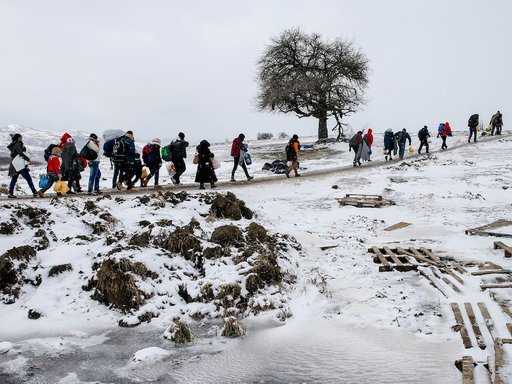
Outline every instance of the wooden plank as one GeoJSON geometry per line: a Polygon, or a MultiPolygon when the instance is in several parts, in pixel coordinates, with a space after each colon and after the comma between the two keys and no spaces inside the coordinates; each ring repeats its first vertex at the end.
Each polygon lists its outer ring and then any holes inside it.
{"type": "Polygon", "coordinates": [[[494,341],[497,339],[497,335],[495,333],[495,324],[484,302],[480,302],[478,303],[477,304],[479,309],[485,321],[486,325],[487,328],[494,341]]]}
{"type": "Polygon", "coordinates": [[[397,223],[392,225],[384,229],[384,231],[393,231],[399,229],[405,228],[413,224],[406,222],[399,222],[397,223]]]}
{"type": "Polygon", "coordinates": [[[434,261],[420,253],[417,249],[413,248],[409,248],[409,250],[414,256],[412,257],[414,257],[419,261],[425,262],[431,265],[438,266],[438,263],[434,261]]]}
{"type": "Polygon", "coordinates": [[[467,270],[465,268],[458,264],[456,264],[453,266],[455,270],[461,274],[467,273],[467,270]]]}
{"type": "Polygon", "coordinates": [[[500,241],[496,241],[495,243],[494,241],[494,249],[500,249],[504,250],[504,254],[506,258],[512,257],[512,247],[507,245],[500,241]]]}
{"type": "Polygon", "coordinates": [[[458,304],[459,303],[451,303],[450,305],[455,318],[456,324],[457,327],[462,339],[465,348],[468,349],[472,348],[472,344],[466,328],[464,322],[460,308],[458,304]]]}
{"type": "Polygon", "coordinates": [[[476,276],[486,275],[491,274],[512,274],[512,270],[500,269],[490,269],[486,270],[483,270],[471,272],[471,275],[476,276]]]}
{"type": "Polygon", "coordinates": [[[384,249],[384,250],[387,255],[390,256],[394,263],[398,266],[403,266],[403,263],[399,260],[397,256],[389,247],[386,246],[382,248],[384,249]]]}
{"type": "Polygon", "coordinates": [[[487,284],[481,284],[480,287],[482,290],[489,289],[493,289],[508,288],[512,288],[512,283],[506,283],[500,284],[494,283],[491,283],[487,284]]]}
{"type": "Polygon", "coordinates": [[[512,338],[501,338],[500,340],[502,344],[512,344],[512,338]]]}
{"type": "Polygon", "coordinates": [[[435,255],[434,255],[432,251],[424,247],[420,247],[419,250],[419,251],[423,253],[428,257],[435,261],[437,264],[441,263],[441,260],[435,255]]]}
{"type": "Polygon", "coordinates": [[[379,248],[375,247],[371,247],[372,251],[377,257],[380,262],[381,266],[379,266],[379,270],[380,272],[391,271],[392,269],[391,265],[388,262],[386,258],[381,252],[379,248]]]}
{"type": "Polygon", "coordinates": [[[447,270],[446,268],[446,272],[462,285],[464,285],[464,281],[461,277],[456,274],[455,273],[452,269],[448,268],[447,270]]]}
{"type": "Polygon", "coordinates": [[[467,234],[474,234],[471,232],[485,232],[489,230],[489,229],[493,229],[507,226],[512,225],[512,221],[507,220],[503,219],[499,219],[489,224],[474,228],[468,229],[464,232],[467,234]]]}
{"type": "Polygon", "coordinates": [[[441,292],[442,295],[446,298],[448,298],[448,296],[444,290],[442,288],[429,274],[424,272],[422,269],[418,269],[420,275],[424,277],[429,281],[430,285],[437,289],[437,290],[441,292]]]}
{"type": "Polygon", "coordinates": [[[479,327],[473,309],[471,305],[471,303],[464,303],[464,306],[472,327],[475,336],[477,341],[477,343],[480,349],[486,349],[486,344],[479,327]]]}
{"type": "Polygon", "coordinates": [[[460,293],[461,293],[461,291],[459,287],[458,287],[451,281],[444,276],[442,276],[436,268],[432,267],[431,268],[431,269],[434,275],[439,279],[440,279],[445,282],[445,284],[449,285],[455,292],[460,293]]]}
{"type": "Polygon", "coordinates": [[[323,251],[335,248],[336,248],[340,245],[330,245],[328,246],[322,246],[319,248],[323,251]]]}
{"type": "Polygon", "coordinates": [[[470,356],[464,356],[462,360],[462,366],[463,384],[474,384],[474,362],[472,357],[470,356]]]}

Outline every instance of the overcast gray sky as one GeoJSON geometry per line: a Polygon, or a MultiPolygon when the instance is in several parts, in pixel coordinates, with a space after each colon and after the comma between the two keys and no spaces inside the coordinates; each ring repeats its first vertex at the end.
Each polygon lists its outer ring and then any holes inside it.
{"type": "Polygon", "coordinates": [[[424,124],[434,125],[443,120],[451,121],[454,129],[465,129],[469,113],[479,113],[487,120],[498,107],[503,112],[506,130],[512,82],[509,69],[512,57],[510,48],[512,1],[430,0],[241,1],[149,1],[0,0],[0,125],[15,123],[58,132],[68,129],[95,131],[112,128],[133,129],[139,138],[170,137],[182,130],[195,140],[205,137],[214,140],[222,140],[243,131],[254,137],[258,131],[283,131],[316,135],[317,120],[256,112],[254,100],[256,93],[256,61],[267,43],[284,29],[299,26],[307,32],[319,32],[326,38],[342,37],[353,40],[370,58],[371,74],[367,106],[347,120],[356,129],[372,126],[377,131],[407,127],[415,132],[424,124]]]}

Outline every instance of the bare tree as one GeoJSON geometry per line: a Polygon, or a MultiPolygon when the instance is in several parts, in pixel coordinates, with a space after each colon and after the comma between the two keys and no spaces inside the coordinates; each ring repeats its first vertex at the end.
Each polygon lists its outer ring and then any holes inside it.
{"type": "Polygon", "coordinates": [[[368,84],[368,60],[364,54],[354,47],[352,43],[339,39],[332,41],[322,41],[320,34],[307,34],[296,28],[284,31],[279,37],[273,39],[258,62],[258,73],[259,93],[257,97],[258,108],[262,111],[266,110],[275,112],[294,113],[300,118],[307,117],[314,117],[318,119],[318,140],[328,138],[327,119],[334,116],[336,124],[332,130],[338,130],[338,140],[343,135],[343,118],[357,110],[358,106],[364,102],[364,93],[368,84]]]}

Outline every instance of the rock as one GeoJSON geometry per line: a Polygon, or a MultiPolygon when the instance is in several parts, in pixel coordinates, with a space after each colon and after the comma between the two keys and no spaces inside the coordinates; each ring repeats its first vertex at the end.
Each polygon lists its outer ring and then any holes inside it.
{"type": "Polygon", "coordinates": [[[142,314],[137,316],[137,317],[140,322],[145,322],[150,323],[152,319],[158,317],[158,314],[156,314],[150,311],[147,311],[142,314]]]}
{"type": "Polygon", "coordinates": [[[249,220],[253,218],[253,212],[248,208],[246,206],[244,201],[240,200],[232,193],[228,192],[226,195],[218,194],[213,201],[210,209],[210,213],[214,216],[218,218],[226,218],[234,220],[239,220],[243,217],[249,220]]]}
{"type": "Polygon", "coordinates": [[[255,273],[252,273],[247,276],[245,283],[245,287],[247,291],[251,294],[252,294],[256,293],[259,289],[264,287],[264,283],[260,277],[255,273]]]}
{"type": "Polygon", "coordinates": [[[252,221],[247,228],[247,235],[249,240],[256,241],[264,242],[268,239],[268,235],[267,231],[264,227],[252,221]]]}
{"type": "Polygon", "coordinates": [[[289,307],[283,307],[285,308],[281,308],[276,314],[275,317],[278,321],[283,322],[287,322],[285,321],[293,316],[293,315],[289,307]]]}
{"type": "Polygon", "coordinates": [[[330,188],[335,189],[339,189],[339,186],[337,185],[332,185],[332,187],[330,188]]]}
{"type": "Polygon", "coordinates": [[[15,233],[16,225],[15,227],[15,222],[3,222],[1,223],[0,224],[0,234],[6,235],[10,235],[15,233]]]}
{"type": "Polygon", "coordinates": [[[8,352],[12,349],[13,349],[14,345],[10,342],[0,342],[0,354],[4,354],[8,352]]]}
{"type": "Polygon", "coordinates": [[[150,226],[151,224],[151,222],[147,220],[141,220],[143,221],[139,221],[138,225],[144,228],[150,226]]]}
{"type": "Polygon", "coordinates": [[[170,356],[171,352],[167,350],[157,347],[149,347],[136,351],[132,358],[132,361],[135,362],[153,363],[164,360],[170,356]]]}
{"type": "Polygon", "coordinates": [[[69,264],[64,264],[52,266],[49,271],[48,274],[49,278],[50,277],[56,276],[64,272],[68,271],[72,271],[72,265],[68,263],[69,264]]]}
{"type": "Polygon", "coordinates": [[[4,292],[3,291],[10,288],[18,282],[18,278],[12,262],[5,256],[0,256],[0,291],[4,292]]]}
{"type": "Polygon", "coordinates": [[[151,231],[146,231],[139,234],[134,234],[130,240],[129,241],[129,246],[147,247],[149,244],[151,237],[151,231]]]}
{"type": "Polygon", "coordinates": [[[179,319],[175,319],[170,325],[167,329],[164,334],[164,338],[173,341],[174,343],[182,345],[183,344],[189,343],[193,340],[193,336],[191,331],[188,325],[184,322],[179,319]]]}
{"type": "Polygon", "coordinates": [[[144,295],[137,287],[134,274],[144,278],[150,278],[155,279],[159,275],[147,269],[143,263],[137,262],[134,263],[126,259],[121,259],[118,261],[111,259],[107,259],[100,266],[96,274],[96,279],[91,285],[95,287],[95,292],[91,297],[105,304],[110,304],[119,309],[126,311],[133,309],[137,309],[144,301],[144,295]]]}
{"type": "Polygon", "coordinates": [[[3,256],[8,258],[12,260],[23,261],[27,262],[36,255],[36,251],[32,246],[26,245],[22,245],[24,246],[14,247],[10,249],[3,254],[3,256]]]}
{"type": "Polygon", "coordinates": [[[242,234],[240,230],[237,226],[231,225],[222,225],[224,226],[217,227],[212,234],[211,239],[212,242],[225,246],[233,245],[237,243],[243,239],[242,234]]]}
{"type": "Polygon", "coordinates": [[[36,310],[32,309],[29,309],[28,314],[28,318],[31,319],[39,319],[42,315],[41,313],[36,310]]]}
{"type": "Polygon", "coordinates": [[[159,246],[171,252],[180,254],[188,260],[195,259],[195,254],[202,251],[201,241],[193,234],[193,230],[187,226],[175,228],[177,229],[170,234],[166,234],[159,236],[155,239],[155,245],[159,246]]]}
{"type": "Polygon", "coordinates": [[[261,280],[268,284],[279,284],[282,280],[282,275],[281,270],[277,262],[275,255],[264,254],[259,256],[251,270],[251,272],[256,274],[261,280]]]}
{"type": "Polygon", "coordinates": [[[93,231],[92,234],[97,235],[103,235],[108,232],[108,228],[106,224],[102,222],[98,221],[91,223],[87,221],[84,221],[84,223],[90,227],[93,231]]]}
{"type": "Polygon", "coordinates": [[[221,335],[225,337],[232,337],[230,338],[238,337],[242,336],[246,334],[246,330],[245,329],[238,321],[234,316],[230,316],[225,318],[224,319],[224,324],[223,329],[221,335]]]}

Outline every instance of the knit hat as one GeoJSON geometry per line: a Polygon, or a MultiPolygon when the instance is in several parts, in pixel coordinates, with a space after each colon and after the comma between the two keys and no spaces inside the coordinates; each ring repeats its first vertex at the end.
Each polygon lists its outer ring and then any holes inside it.
{"type": "Polygon", "coordinates": [[[158,138],[156,138],[152,140],[152,144],[155,144],[160,146],[161,144],[161,140],[158,138]]]}
{"type": "Polygon", "coordinates": [[[98,137],[95,133],[91,133],[89,137],[90,138],[94,140],[97,140],[98,138],[98,137]]]}
{"type": "Polygon", "coordinates": [[[178,136],[182,141],[185,137],[185,134],[182,132],[181,131],[178,135],[178,136]]]}

